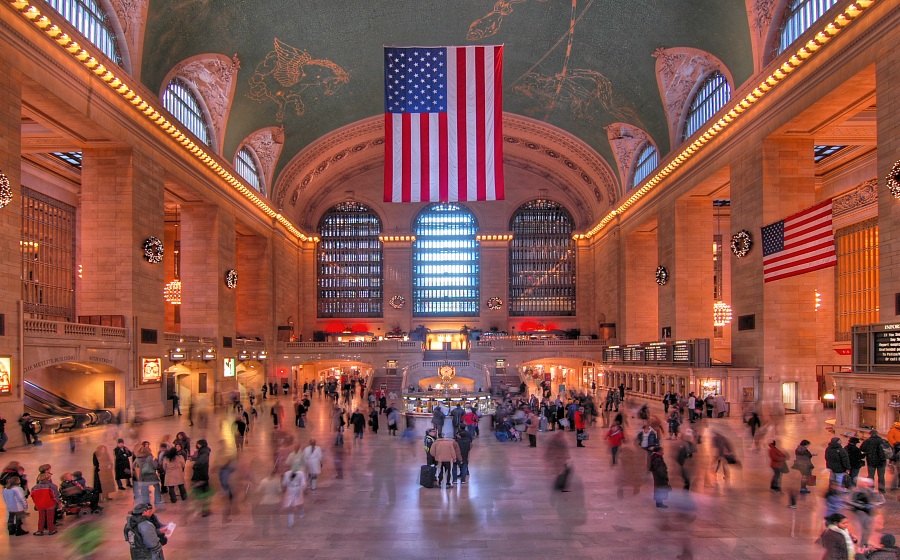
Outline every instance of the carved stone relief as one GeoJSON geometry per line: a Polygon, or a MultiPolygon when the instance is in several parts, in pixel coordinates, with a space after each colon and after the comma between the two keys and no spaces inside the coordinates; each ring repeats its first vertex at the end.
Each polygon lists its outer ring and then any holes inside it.
{"type": "Polygon", "coordinates": [[[231,106],[236,85],[235,76],[241,65],[237,55],[230,59],[222,55],[209,54],[190,58],[175,67],[164,83],[167,84],[174,76],[194,85],[202,98],[208,111],[215,134],[217,152],[221,153],[228,113],[231,106]]]}
{"type": "Polygon", "coordinates": [[[614,123],[605,127],[619,170],[620,181],[623,186],[623,192],[628,190],[633,172],[634,161],[638,154],[638,150],[642,148],[649,139],[649,135],[642,130],[626,123],[614,123]]]}
{"type": "Polygon", "coordinates": [[[846,194],[833,199],[833,212],[834,216],[838,216],[850,212],[861,209],[869,205],[877,203],[878,179],[871,179],[860,184],[850,192],[846,194]]]}
{"type": "Polygon", "coordinates": [[[125,40],[132,67],[131,72],[133,76],[138,77],[141,65],[143,46],[143,37],[149,5],[149,0],[109,0],[120,23],[125,40]]]}
{"type": "Polygon", "coordinates": [[[266,192],[269,192],[275,168],[283,147],[284,139],[284,128],[272,126],[258,130],[248,135],[243,144],[250,147],[256,155],[262,168],[258,171],[263,178],[266,192]]]}
{"type": "Polygon", "coordinates": [[[656,69],[658,86],[664,103],[672,145],[678,145],[681,141],[679,128],[692,92],[699,81],[715,70],[722,72],[730,83],[734,83],[727,69],[717,58],[706,52],[689,48],[658,48],[652,55],[656,59],[656,69]]]}

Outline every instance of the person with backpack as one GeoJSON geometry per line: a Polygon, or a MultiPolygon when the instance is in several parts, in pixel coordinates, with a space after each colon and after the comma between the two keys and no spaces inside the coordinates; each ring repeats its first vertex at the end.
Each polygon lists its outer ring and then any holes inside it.
{"type": "Polygon", "coordinates": [[[889,443],[878,435],[877,431],[873,429],[869,431],[870,437],[863,442],[860,448],[867,462],[868,478],[875,480],[876,472],[878,476],[878,488],[880,493],[884,494],[886,486],[885,479],[885,473],[888,460],[892,454],[892,450],[889,443]]]}
{"type": "Polygon", "coordinates": [[[154,459],[149,442],[143,442],[142,446],[137,450],[132,467],[135,489],[135,497],[138,502],[150,502],[150,488],[154,486],[154,501],[157,505],[162,503],[162,498],[159,475],[158,474],[158,462],[154,459]]]}
{"type": "Polygon", "coordinates": [[[132,560],[165,560],[162,547],[168,542],[168,537],[162,525],[156,517],[151,503],[140,503],[134,507],[127,519],[124,529],[124,536],[129,545],[132,560]]]}

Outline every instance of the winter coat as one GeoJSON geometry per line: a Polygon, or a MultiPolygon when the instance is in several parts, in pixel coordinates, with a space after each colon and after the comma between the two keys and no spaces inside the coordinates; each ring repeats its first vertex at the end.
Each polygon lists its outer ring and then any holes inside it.
{"type": "Polygon", "coordinates": [[[651,454],[649,470],[651,471],[653,478],[654,488],[660,488],[665,489],[669,487],[669,480],[667,466],[661,453],[655,452],[651,454]]]}
{"type": "Polygon", "coordinates": [[[526,433],[530,435],[536,435],[539,433],[539,429],[540,421],[538,417],[532,413],[528,413],[526,420],[526,433]]]}
{"type": "Polygon", "coordinates": [[[160,482],[157,470],[158,465],[155,459],[151,456],[137,457],[133,462],[132,471],[134,480],[138,482],[153,483],[158,483],[160,482]],[[148,472],[144,474],[143,470],[148,470],[148,472]],[[153,472],[149,472],[151,468],[153,472]]]}
{"type": "Polygon", "coordinates": [[[184,457],[180,454],[175,454],[174,459],[164,458],[162,462],[162,468],[165,474],[165,481],[167,486],[176,486],[185,484],[185,462],[184,457]]]}
{"type": "Polygon", "coordinates": [[[860,449],[864,454],[869,467],[879,467],[887,465],[887,456],[882,447],[883,443],[885,440],[879,436],[875,435],[865,440],[860,447],[860,449]]]}
{"type": "Polygon", "coordinates": [[[52,510],[57,508],[60,503],[60,495],[58,487],[51,482],[46,481],[36,484],[31,492],[31,498],[34,503],[35,509],[40,510],[52,510]]]}
{"type": "Polygon", "coordinates": [[[303,460],[306,470],[309,475],[317,475],[321,473],[322,469],[322,458],[323,452],[320,446],[313,447],[308,445],[302,452],[303,460]]]}
{"type": "Polygon", "coordinates": [[[841,447],[839,441],[830,443],[826,449],[825,455],[826,467],[834,473],[845,473],[850,470],[851,466],[849,458],[848,451],[841,447]]]}
{"type": "Polygon", "coordinates": [[[192,458],[193,460],[191,481],[195,483],[208,483],[210,479],[209,474],[210,451],[209,447],[200,447],[192,458]]]}
{"type": "Polygon", "coordinates": [[[117,480],[122,479],[130,479],[132,475],[128,472],[132,466],[130,460],[134,456],[133,452],[126,447],[117,447],[114,448],[115,466],[115,477],[117,480]]]}
{"type": "Polygon", "coordinates": [[[770,444],[769,447],[768,453],[770,461],[770,467],[774,469],[781,469],[785,464],[788,458],[786,454],[780,450],[774,445],[770,444]]]}
{"type": "Polygon", "coordinates": [[[456,436],[456,441],[460,450],[461,458],[464,463],[468,462],[469,455],[473,441],[471,434],[467,431],[461,431],[456,436]]]}
{"type": "Polygon", "coordinates": [[[793,467],[799,471],[804,476],[809,476],[814,468],[812,461],[812,454],[805,445],[800,445],[795,450],[795,461],[793,467]]]}
{"type": "Polygon", "coordinates": [[[116,487],[114,476],[114,469],[107,452],[98,457],[96,451],[92,457],[94,469],[94,488],[103,494],[107,495],[115,491],[116,487]]]}
{"type": "Polygon", "coordinates": [[[442,438],[435,441],[431,446],[430,452],[431,454],[437,462],[446,462],[461,461],[462,458],[460,448],[456,441],[451,439],[442,438]]]}
{"type": "Polygon", "coordinates": [[[846,447],[844,448],[848,455],[849,461],[850,469],[858,469],[863,467],[865,463],[862,452],[857,446],[858,445],[848,443],[846,447]]]}

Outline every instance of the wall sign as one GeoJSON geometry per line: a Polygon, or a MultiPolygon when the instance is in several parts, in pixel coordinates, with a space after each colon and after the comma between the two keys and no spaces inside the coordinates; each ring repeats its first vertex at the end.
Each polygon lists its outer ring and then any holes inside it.
{"type": "Polygon", "coordinates": [[[224,358],[223,375],[225,377],[235,377],[236,373],[236,364],[234,358],[224,358]]]}
{"type": "Polygon", "coordinates": [[[141,358],[140,383],[142,384],[157,383],[161,382],[162,362],[161,358],[141,358]]]}
{"type": "Polygon", "coordinates": [[[0,395],[7,395],[11,394],[11,357],[4,357],[0,357],[0,395]]]}

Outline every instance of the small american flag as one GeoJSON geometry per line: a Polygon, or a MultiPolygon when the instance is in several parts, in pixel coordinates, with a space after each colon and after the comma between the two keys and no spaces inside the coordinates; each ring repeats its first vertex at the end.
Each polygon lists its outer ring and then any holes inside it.
{"type": "Polygon", "coordinates": [[[502,46],[467,46],[463,47],[385,47],[385,162],[384,201],[391,202],[502,200],[504,195],[502,140],[502,46]]]}
{"type": "Polygon", "coordinates": [[[775,223],[762,228],[764,283],[825,268],[835,266],[836,262],[832,216],[832,200],[828,199],[814,206],[775,223]]]}

